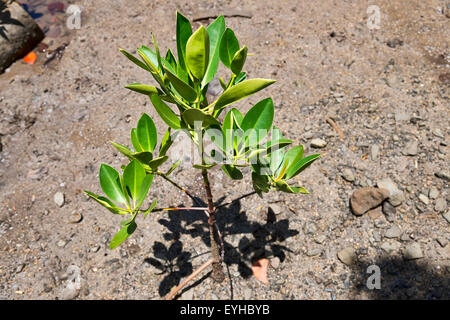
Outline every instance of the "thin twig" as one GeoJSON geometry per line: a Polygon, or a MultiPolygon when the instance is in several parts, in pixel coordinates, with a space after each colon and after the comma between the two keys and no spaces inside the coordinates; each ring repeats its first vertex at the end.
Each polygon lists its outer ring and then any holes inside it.
{"type": "Polygon", "coordinates": [[[208,209],[204,207],[172,207],[170,208],[159,208],[152,210],[152,212],[169,211],[204,211],[208,209]]]}
{"type": "Polygon", "coordinates": [[[330,124],[337,133],[339,134],[341,142],[342,141],[344,141],[344,135],[342,130],[331,117],[328,117],[326,120],[326,122],[330,124]]]}
{"type": "Polygon", "coordinates": [[[212,259],[210,259],[190,275],[175,288],[172,290],[166,298],[166,300],[172,300],[181,289],[189,282],[193,279],[205,269],[210,265],[212,264],[214,260],[212,259]]]}

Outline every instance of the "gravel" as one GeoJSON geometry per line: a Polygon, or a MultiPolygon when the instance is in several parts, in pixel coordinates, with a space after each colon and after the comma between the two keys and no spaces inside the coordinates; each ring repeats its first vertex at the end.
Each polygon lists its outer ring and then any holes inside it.
{"type": "Polygon", "coordinates": [[[339,260],[343,263],[349,266],[353,264],[356,258],[356,252],[354,248],[352,247],[348,247],[344,249],[340,251],[339,251],[337,255],[339,260]]]}
{"type": "Polygon", "coordinates": [[[420,245],[417,243],[412,243],[406,247],[403,253],[404,258],[407,260],[413,260],[423,258],[423,254],[420,245]]]}
{"type": "Polygon", "coordinates": [[[54,196],[54,202],[60,207],[62,207],[64,205],[65,201],[65,197],[63,193],[61,192],[56,192],[54,196]]]}

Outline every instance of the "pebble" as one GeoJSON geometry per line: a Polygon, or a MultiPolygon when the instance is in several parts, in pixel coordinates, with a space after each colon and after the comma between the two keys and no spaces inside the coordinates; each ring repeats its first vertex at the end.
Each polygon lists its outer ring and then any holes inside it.
{"type": "Polygon", "coordinates": [[[447,208],[447,202],[444,197],[439,197],[441,198],[436,199],[435,205],[434,207],[435,211],[440,212],[444,212],[447,208]]]}
{"type": "Polygon", "coordinates": [[[447,181],[450,181],[450,173],[442,170],[443,171],[436,172],[435,175],[439,178],[443,179],[447,181]]]}
{"type": "Polygon", "coordinates": [[[394,182],[389,178],[385,178],[377,181],[377,186],[380,188],[387,189],[389,192],[389,198],[388,200],[391,205],[395,207],[399,206],[405,199],[403,191],[399,190],[397,184],[394,182]]]}
{"type": "Polygon", "coordinates": [[[306,222],[304,226],[304,230],[305,234],[310,235],[312,235],[316,233],[317,229],[317,227],[315,223],[313,222],[306,222]]]}
{"type": "Polygon", "coordinates": [[[99,251],[101,247],[100,245],[98,245],[94,246],[91,250],[93,250],[91,251],[95,253],[99,251]]]}
{"type": "Polygon", "coordinates": [[[22,263],[21,265],[20,263],[19,267],[18,265],[15,271],[17,272],[15,273],[21,273],[25,267],[26,265],[22,263]]]}
{"type": "Polygon", "coordinates": [[[311,147],[314,148],[324,148],[327,144],[328,143],[324,140],[319,138],[316,138],[311,140],[311,147]]]}
{"type": "Polygon", "coordinates": [[[351,182],[355,181],[355,176],[352,169],[348,168],[345,168],[342,172],[342,176],[346,181],[351,182]]]}
{"type": "Polygon", "coordinates": [[[370,187],[366,187],[354,191],[351,197],[350,202],[351,208],[354,214],[359,216],[365,213],[371,209],[376,207],[380,205],[383,201],[389,197],[389,192],[387,189],[370,187]]]}
{"type": "Polygon", "coordinates": [[[380,148],[380,146],[376,144],[374,144],[373,146],[372,144],[371,151],[371,160],[373,161],[377,160],[379,154],[380,148]]]}
{"type": "Polygon", "coordinates": [[[352,247],[347,247],[339,252],[337,255],[339,260],[345,264],[349,266],[350,265],[355,261],[356,257],[356,252],[354,248],[352,247]]]}
{"type": "Polygon", "coordinates": [[[401,231],[399,227],[396,225],[394,225],[387,229],[384,236],[387,238],[397,238],[401,235],[401,231]]]}
{"type": "Polygon", "coordinates": [[[419,244],[417,243],[413,243],[409,245],[408,245],[405,250],[404,249],[403,255],[406,260],[413,260],[423,258],[423,254],[419,244]]]}
{"type": "Polygon", "coordinates": [[[60,207],[62,207],[64,205],[65,199],[64,194],[61,192],[56,192],[54,196],[54,202],[60,207]]]}
{"type": "Polygon", "coordinates": [[[444,139],[444,135],[442,133],[439,128],[435,128],[437,129],[433,130],[433,132],[432,132],[434,136],[444,139]]]}
{"type": "Polygon", "coordinates": [[[76,224],[82,221],[83,217],[81,213],[75,212],[71,214],[68,219],[67,222],[72,224],[76,224]]]}
{"type": "Polygon", "coordinates": [[[66,245],[66,241],[62,240],[60,240],[57,242],[57,246],[62,248],[63,247],[66,245]]]}
{"type": "Polygon", "coordinates": [[[405,232],[401,235],[400,240],[403,241],[407,241],[411,240],[411,239],[407,232],[405,232]]]}
{"type": "Polygon", "coordinates": [[[306,252],[307,256],[311,257],[316,256],[321,254],[322,250],[319,248],[314,248],[316,249],[311,249],[306,252]]]}
{"type": "Polygon", "coordinates": [[[188,290],[182,293],[181,298],[181,300],[193,300],[194,295],[194,291],[195,290],[191,289],[189,290],[188,290]]]}
{"type": "Polygon", "coordinates": [[[270,265],[273,267],[271,268],[277,269],[279,268],[281,260],[280,262],[280,259],[277,257],[272,258],[270,261],[270,265]]]}
{"type": "Polygon", "coordinates": [[[446,219],[449,224],[450,222],[450,211],[446,212],[448,213],[443,214],[444,219],[446,219]]]}
{"type": "Polygon", "coordinates": [[[437,188],[433,186],[434,187],[431,187],[428,195],[430,199],[435,199],[439,196],[439,192],[437,188]]]}
{"type": "Polygon", "coordinates": [[[436,240],[439,244],[441,247],[444,247],[448,244],[448,240],[442,237],[438,237],[437,239],[436,237],[436,240]]]}
{"type": "Polygon", "coordinates": [[[244,296],[244,300],[250,300],[252,296],[252,292],[253,293],[251,288],[245,288],[243,294],[244,296]]]}
{"type": "Polygon", "coordinates": [[[418,199],[423,203],[426,205],[428,205],[429,204],[429,200],[427,196],[423,194],[419,194],[418,199]]]}
{"type": "Polygon", "coordinates": [[[396,208],[387,201],[384,201],[382,207],[382,212],[385,214],[386,218],[389,222],[393,222],[394,221],[394,217],[396,213],[396,208]]]}
{"type": "Polygon", "coordinates": [[[403,154],[409,156],[414,156],[418,154],[418,143],[416,140],[412,140],[406,145],[403,151],[403,154]]]}
{"type": "Polygon", "coordinates": [[[386,241],[381,244],[380,248],[389,254],[393,252],[398,250],[400,247],[401,246],[399,242],[395,241],[386,241]]]}
{"type": "Polygon", "coordinates": [[[368,211],[368,215],[371,219],[375,220],[382,216],[382,210],[380,206],[378,207],[377,207],[368,211]]]}
{"type": "Polygon", "coordinates": [[[316,236],[314,240],[315,242],[319,244],[323,244],[326,239],[326,236],[322,234],[317,236],[316,236]]]}

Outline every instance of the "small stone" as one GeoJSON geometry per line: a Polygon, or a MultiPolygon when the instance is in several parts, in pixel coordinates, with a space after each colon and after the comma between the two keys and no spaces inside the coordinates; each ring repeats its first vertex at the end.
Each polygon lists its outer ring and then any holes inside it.
{"type": "Polygon", "coordinates": [[[311,257],[316,256],[321,254],[322,250],[318,248],[314,248],[316,249],[312,249],[308,250],[306,254],[307,254],[307,256],[311,257]]]}
{"type": "Polygon", "coordinates": [[[444,219],[446,219],[449,224],[450,222],[450,211],[446,212],[448,213],[443,214],[444,219]]]}
{"type": "Polygon", "coordinates": [[[386,241],[381,244],[380,248],[385,251],[385,252],[389,254],[398,250],[400,247],[401,246],[399,242],[395,241],[386,241]]]}
{"type": "Polygon", "coordinates": [[[66,241],[65,241],[61,239],[61,241],[60,239],[57,243],[57,246],[62,248],[63,247],[66,245],[66,241]]]}
{"type": "Polygon", "coordinates": [[[250,300],[252,296],[253,291],[251,291],[253,290],[249,288],[245,288],[243,293],[244,297],[244,300],[250,300]]]}
{"type": "Polygon", "coordinates": [[[409,121],[410,117],[410,115],[406,112],[402,110],[396,110],[394,115],[395,119],[396,122],[403,121],[409,121]]]}
{"type": "Polygon", "coordinates": [[[393,182],[390,178],[386,178],[377,181],[377,186],[380,188],[387,189],[389,192],[389,198],[388,200],[391,205],[395,207],[398,206],[405,200],[404,195],[402,191],[398,189],[398,187],[395,182],[393,182]]]}
{"type": "Polygon", "coordinates": [[[393,226],[386,230],[385,235],[383,235],[387,238],[397,238],[401,235],[401,231],[400,229],[397,225],[393,225],[393,226]]]}
{"type": "Polygon", "coordinates": [[[369,210],[374,208],[380,205],[385,199],[389,197],[389,192],[387,189],[370,187],[366,187],[354,191],[351,197],[350,202],[351,208],[354,214],[359,216],[365,213],[369,210]]]}
{"type": "Polygon", "coordinates": [[[378,207],[377,207],[368,211],[368,216],[373,220],[375,220],[382,216],[382,210],[380,206],[378,207]]]}
{"type": "Polygon", "coordinates": [[[435,175],[439,178],[443,179],[447,181],[450,181],[450,173],[442,170],[443,171],[436,172],[435,175]]]}
{"type": "Polygon", "coordinates": [[[326,236],[322,234],[317,236],[316,236],[314,240],[315,242],[319,244],[323,244],[326,239],[326,236]]]}
{"type": "Polygon", "coordinates": [[[346,181],[351,182],[355,181],[355,176],[353,172],[354,171],[349,168],[345,168],[342,172],[342,176],[346,181]]]}
{"type": "Polygon", "coordinates": [[[418,143],[416,140],[412,140],[406,145],[403,151],[403,154],[409,156],[414,156],[418,154],[418,143]]]}
{"type": "Polygon", "coordinates": [[[188,290],[182,293],[181,298],[181,300],[193,300],[194,295],[194,291],[195,290],[191,289],[189,290],[188,290]]]}
{"type": "Polygon", "coordinates": [[[379,154],[380,148],[380,146],[376,144],[374,144],[373,146],[372,144],[371,151],[371,160],[373,161],[377,160],[379,154]]]}
{"type": "Polygon", "coordinates": [[[386,218],[389,222],[393,222],[396,212],[396,208],[387,201],[384,201],[382,207],[382,212],[385,214],[386,218]]]}
{"type": "Polygon", "coordinates": [[[417,243],[413,243],[409,245],[408,245],[405,250],[404,249],[403,255],[406,260],[413,260],[423,258],[423,254],[419,244],[417,243]]]}
{"type": "Polygon", "coordinates": [[[436,200],[435,205],[434,207],[435,211],[440,212],[444,212],[447,208],[447,201],[442,197],[441,197],[436,200]]]}
{"type": "Polygon", "coordinates": [[[101,247],[100,245],[97,245],[93,247],[92,248],[91,250],[93,250],[91,251],[95,253],[99,251],[101,247]]]}
{"type": "Polygon", "coordinates": [[[439,245],[444,248],[448,243],[448,240],[442,237],[438,237],[437,239],[436,237],[436,241],[440,244],[439,245]]]}
{"type": "Polygon", "coordinates": [[[434,187],[431,187],[428,195],[430,199],[435,199],[439,196],[439,192],[437,188],[433,186],[434,187]]]}
{"type": "Polygon", "coordinates": [[[304,226],[304,230],[305,234],[310,235],[314,235],[316,233],[317,229],[317,227],[315,223],[313,222],[306,222],[304,226]]]}
{"type": "Polygon", "coordinates": [[[374,239],[376,242],[380,242],[381,240],[381,236],[379,231],[378,230],[374,230],[372,234],[374,239]]]}
{"type": "Polygon", "coordinates": [[[311,147],[314,148],[324,148],[327,144],[328,143],[324,140],[319,138],[316,138],[311,140],[311,147]]]}
{"type": "Polygon", "coordinates": [[[339,252],[337,255],[339,260],[345,264],[349,266],[350,265],[355,261],[356,257],[356,252],[354,248],[352,247],[347,247],[339,252]]]}
{"type": "Polygon", "coordinates": [[[273,257],[275,258],[270,259],[270,265],[273,267],[271,268],[278,269],[280,265],[280,259],[277,257],[273,257]]]}
{"type": "Polygon", "coordinates": [[[54,202],[60,207],[62,207],[64,205],[65,199],[64,194],[61,192],[57,192],[56,194],[55,192],[54,198],[54,202]]]}
{"type": "Polygon", "coordinates": [[[271,205],[269,206],[271,210],[272,210],[275,215],[280,215],[278,214],[282,213],[282,209],[281,208],[278,204],[274,203],[273,204],[269,204],[271,205]]]}
{"type": "Polygon", "coordinates": [[[405,232],[401,235],[400,240],[403,241],[410,241],[411,239],[407,232],[405,232]]]}
{"type": "Polygon", "coordinates": [[[76,224],[82,221],[83,217],[81,213],[75,212],[71,214],[68,219],[67,222],[72,224],[76,224]]]}
{"type": "Polygon", "coordinates": [[[21,265],[20,263],[19,267],[18,265],[15,271],[17,272],[15,273],[21,273],[25,267],[26,265],[22,263],[21,265]]]}
{"type": "Polygon", "coordinates": [[[419,200],[426,205],[428,205],[429,204],[429,200],[427,196],[423,194],[420,194],[418,197],[419,200]]]}
{"type": "Polygon", "coordinates": [[[442,133],[439,128],[435,128],[437,129],[434,129],[432,133],[433,133],[434,136],[444,139],[444,135],[442,133]]]}
{"type": "Polygon", "coordinates": [[[400,205],[405,201],[405,197],[403,192],[401,191],[398,192],[389,197],[388,201],[392,206],[396,207],[400,205]]]}

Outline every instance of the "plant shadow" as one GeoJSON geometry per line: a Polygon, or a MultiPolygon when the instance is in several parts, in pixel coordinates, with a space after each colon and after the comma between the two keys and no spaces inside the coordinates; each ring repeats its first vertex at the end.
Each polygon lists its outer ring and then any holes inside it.
{"type": "MultiPolygon", "coordinates": [[[[232,300],[233,294],[231,277],[229,271],[230,265],[236,265],[239,273],[244,278],[249,278],[252,274],[251,265],[260,259],[278,257],[282,263],[286,258],[286,252],[292,252],[284,243],[286,239],[295,235],[299,232],[289,228],[289,220],[283,219],[278,221],[276,216],[272,209],[268,209],[267,215],[264,223],[249,220],[246,212],[241,211],[240,201],[234,201],[229,205],[219,207],[216,213],[218,227],[222,235],[224,247],[224,261],[230,281],[232,300]]],[[[206,246],[210,248],[209,228],[206,215],[201,211],[174,211],[168,212],[166,217],[160,219],[157,221],[168,230],[162,234],[165,240],[172,243],[167,246],[160,242],[155,242],[153,246],[153,256],[144,260],[166,275],[159,285],[159,293],[161,297],[167,295],[173,287],[179,284],[180,280],[193,272],[192,260],[204,254],[209,254],[209,251],[195,255],[183,248],[180,238],[183,235],[187,235],[194,239],[199,237],[206,246]]],[[[177,296],[198,285],[208,278],[209,273],[184,289],[177,296]]]]}
{"type": "Polygon", "coordinates": [[[360,263],[353,267],[351,276],[353,285],[350,289],[351,295],[354,299],[386,300],[409,299],[413,300],[450,299],[450,270],[443,265],[439,268],[422,259],[407,261],[402,258],[382,257],[375,261],[368,263],[360,263]],[[375,274],[373,270],[367,269],[372,265],[378,266],[380,273],[380,284],[378,289],[369,284],[374,284],[372,276],[375,274]]]}
{"type": "Polygon", "coordinates": [[[4,25],[8,24],[22,26],[20,27],[24,27],[24,26],[20,21],[15,19],[11,17],[11,14],[6,5],[6,3],[2,2],[0,2],[0,36],[6,40],[6,41],[10,41],[7,35],[7,31],[5,26],[4,25]]]}

